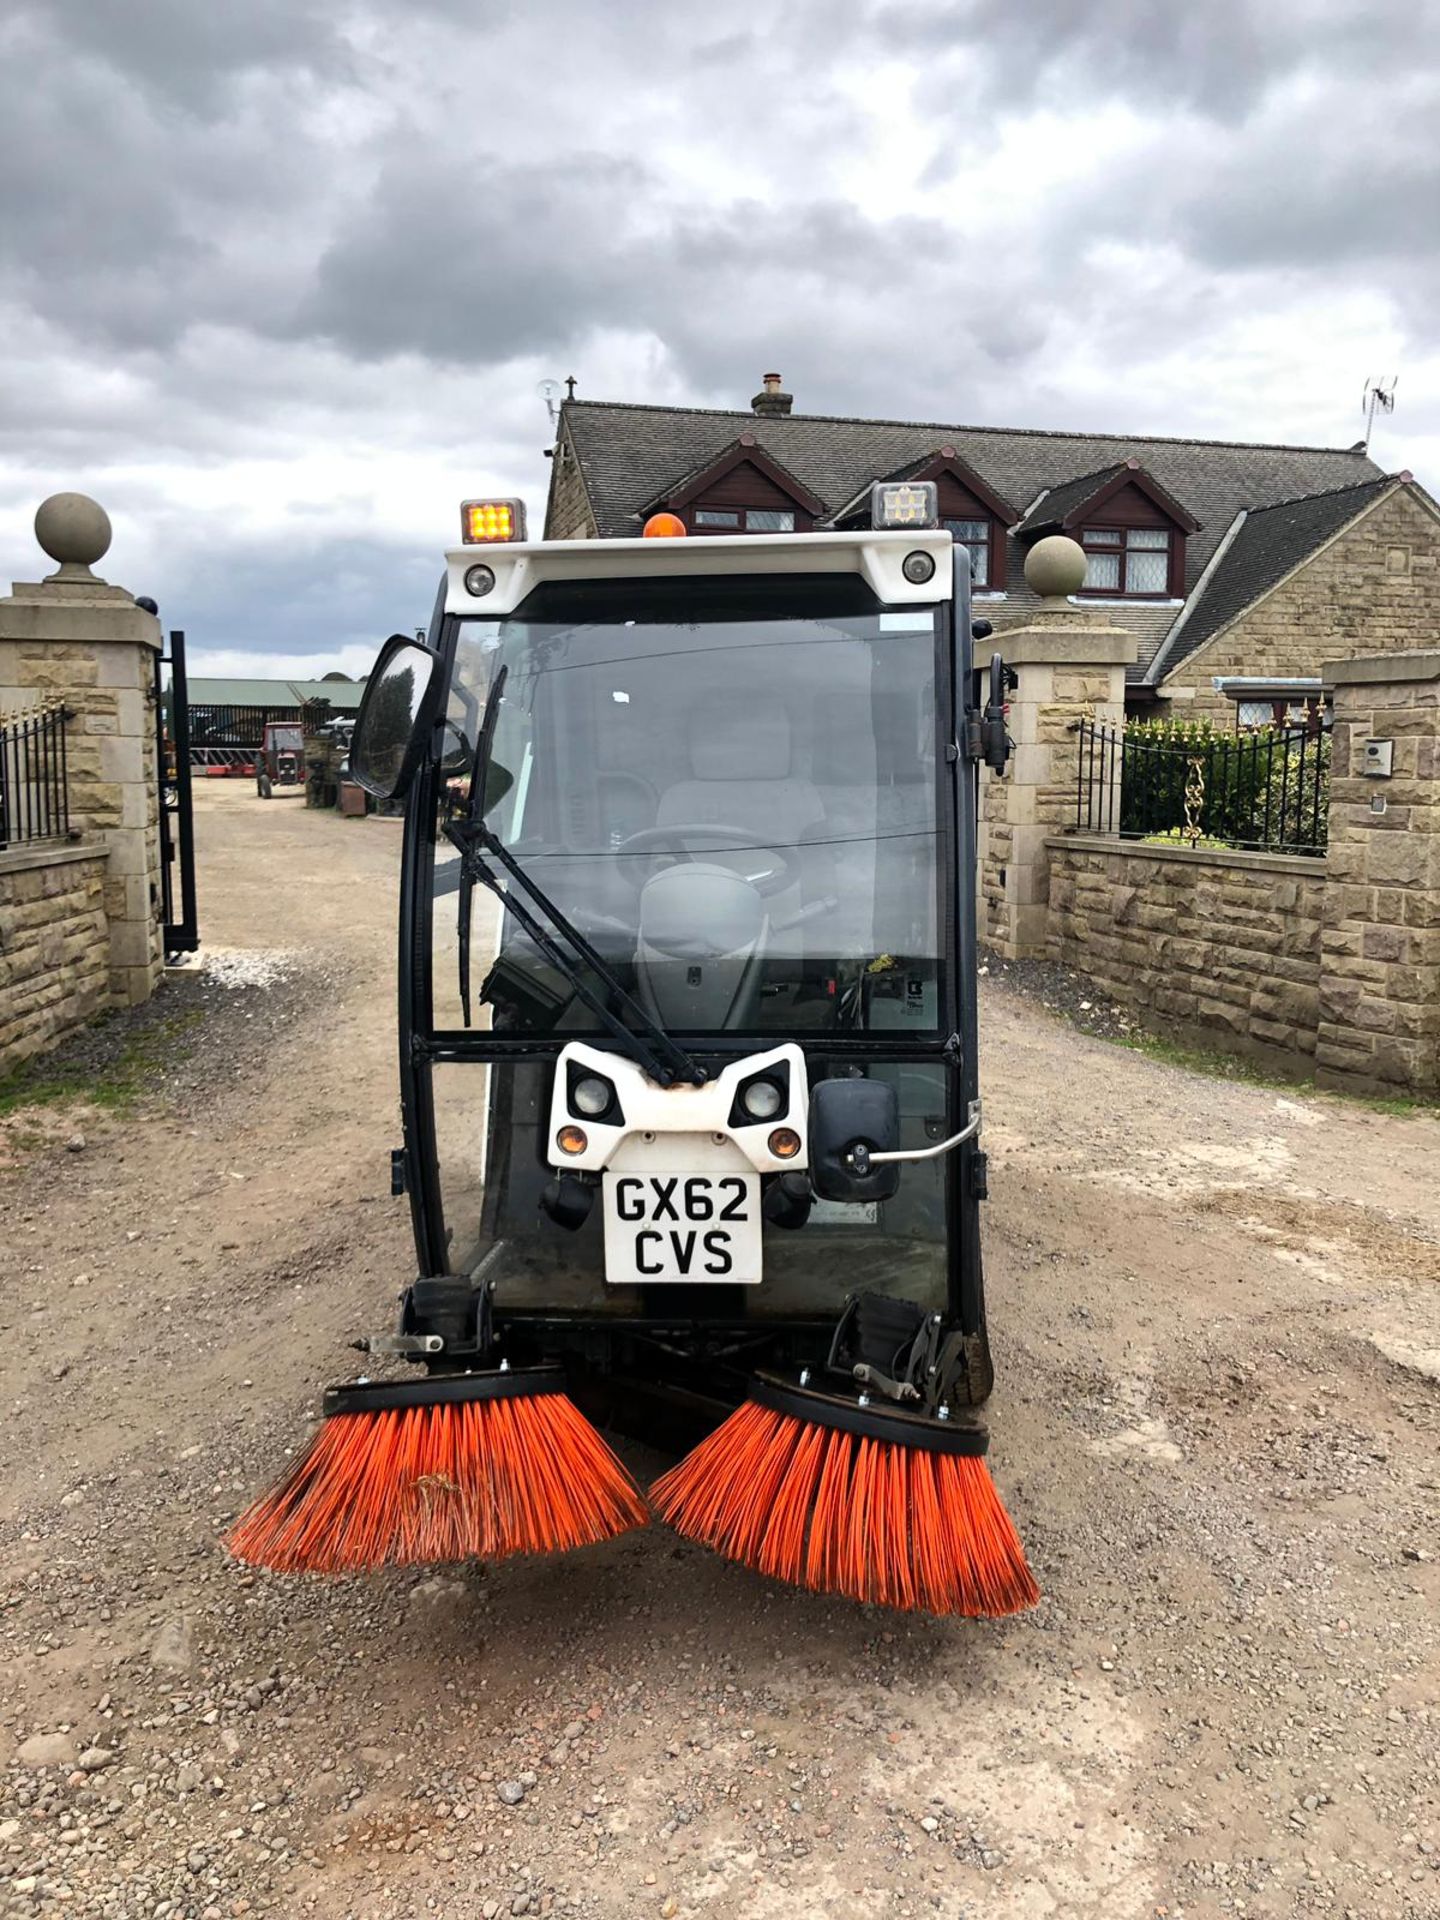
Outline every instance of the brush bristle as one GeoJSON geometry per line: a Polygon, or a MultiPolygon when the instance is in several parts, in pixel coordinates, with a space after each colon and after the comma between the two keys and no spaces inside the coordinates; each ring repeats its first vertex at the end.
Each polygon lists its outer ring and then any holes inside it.
{"type": "Polygon", "coordinates": [[[747,1402],[650,1489],[655,1508],[678,1532],[746,1565],[793,1584],[903,1610],[1000,1617],[1034,1605],[1040,1597],[1019,1539],[982,1458],[941,1454],[827,1428],[747,1402]]]}
{"type": "Polygon", "coordinates": [[[599,1433],[567,1397],[549,1392],[540,1396],[492,1399],[334,1415],[325,1420],[304,1454],[278,1484],[247,1509],[225,1541],[240,1561],[274,1570],[335,1573],[554,1552],[597,1542],[647,1523],[644,1499],[599,1433]]]}

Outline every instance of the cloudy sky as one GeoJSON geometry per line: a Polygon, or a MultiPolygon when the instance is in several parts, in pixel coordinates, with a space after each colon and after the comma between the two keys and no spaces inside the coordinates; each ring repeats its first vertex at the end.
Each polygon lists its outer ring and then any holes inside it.
{"type": "Polygon", "coordinates": [[[93,492],[111,510],[116,542],[102,569],[187,629],[200,671],[363,670],[385,633],[424,622],[460,497],[496,488],[543,510],[549,431],[538,383],[574,373],[581,397],[746,406],[764,370],[780,368],[802,411],[1351,445],[1366,376],[1399,373],[1396,412],[1376,429],[1375,457],[1440,489],[1440,14],[1431,0],[1012,0],[791,0],[714,8],[617,0],[9,0],[0,30],[0,575],[34,579],[33,506],[59,486],[93,492]]]}

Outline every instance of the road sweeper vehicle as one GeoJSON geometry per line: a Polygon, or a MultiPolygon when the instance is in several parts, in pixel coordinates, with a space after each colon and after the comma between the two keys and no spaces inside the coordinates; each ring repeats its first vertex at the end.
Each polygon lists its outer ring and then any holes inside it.
{"type": "Polygon", "coordinates": [[[351,746],[351,773],[377,797],[405,799],[398,978],[402,1144],[394,1184],[409,1196],[418,1262],[394,1327],[368,1340],[376,1376],[331,1389],[312,1446],[230,1535],[237,1556],[282,1570],[344,1570],[576,1547],[658,1518],[731,1557],[810,1588],[933,1613],[1010,1613],[1037,1597],[1021,1547],[986,1467],[983,1409],[992,1388],[978,1218],[985,1187],[976,1045],[976,828],[978,765],[1006,762],[1003,665],[974,670],[968,553],[938,526],[933,484],[877,484],[868,527],[823,534],[696,537],[666,514],[630,540],[528,542],[520,502],[466,502],[426,639],[393,635],[370,677],[351,746]],[[601,1426],[694,1446],[643,1496],[599,1433],[601,1426]]]}

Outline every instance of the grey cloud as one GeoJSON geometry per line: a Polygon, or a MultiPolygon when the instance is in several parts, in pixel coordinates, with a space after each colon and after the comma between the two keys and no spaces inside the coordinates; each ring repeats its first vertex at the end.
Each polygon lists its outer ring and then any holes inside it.
{"type": "Polygon", "coordinates": [[[656,182],[638,160],[585,152],[550,162],[518,165],[484,153],[465,163],[406,144],[394,154],[369,202],[357,207],[318,265],[313,291],[292,317],[296,334],[321,333],[364,355],[381,355],[412,347],[442,360],[481,364],[504,360],[527,346],[542,350],[574,339],[577,326],[603,324],[644,305],[646,282],[634,279],[635,212],[656,182]]]}
{"type": "MultiPolygon", "coordinates": [[[[1440,45],[1440,22],[1434,12],[1407,0],[1289,0],[1268,7],[1251,0],[1208,0],[1204,6],[1156,4],[1156,0],[1026,0],[1024,5],[996,8],[979,0],[942,0],[918,10],[902,0],[882,0],[866,18],[870,44],[965,58],[982,81],[985,116],[1005,115],[1044,96],[1049,104],[1082,108],[1104,98],[1118,98],[1163,116],[1191,106],[1222,123],[1242,121],[1271,89],[1315,71],[1343,74],[1355,84],[1406,74],[1414,60],[1417,40],[1433,54],[1440,45]]],[[[927,104],[938,109],[955,75],[949,72],[927,92],[927,104]]]]}
{"type": "Polygon", "coordinates": [[[72,60],[93,61],[111,67],[129,83],[156,92],[192,110],[213,107],[223,90],[251,69],[301,68],[334,74],[349,61],[348,45],[337,25],[337,10],[319,0],[245,0],[243,5],[196,4],[194,0],[127,0],[121,5],[94,4],[94,0],[48,0],[48,4],[20,7],[20,16],[51,34],[72,60]]]}
{"type": "Polygon", "coordinates": [[[1430,87],[1428,99],[1356,101],[1341,138],[1335,138],[1335,125],[1349,103],[1332,95],[1314,110],[1284,117],[1236,152],[1217,156],[1201,192],[1192,187],[1184,197],[1180,232],[1200,256],[1216,264],[1255,267],[1282,264],[1338,270],[1357,263],[1401,260],[1434,266],[1440,241],[1440,152],[1431,140],[1394,139],[1388,122],[1400,107],[1407,122],[1433,126],[1440,117],[1440,88],[1430,87]]]}
{"type": "Polygon", "coordinates": [[[258,319],[277,292],[270,269],[293,254],[293,222],[317,202],[313,157],[287,128],[297,105],[280,79],[228,114],[205,118],[162,111],[115,66],[84,52],[69,58],[61,45],[32,37],[36,22],[20,21],[0,53],[13,67],[34,64],[45,74],[44,84],[15,89],[0,123],[0,180],[4,180],[5,240],[0,250],[0,277],[34,312],[66,323],[84,338],[123,350],[171,344],[189,325],[207,318],[258,319]]]}
{"type": "MultiPolygon", "coordinates": [[[[1078,426],[1216,427],[1211,346],[1240,316],[1358,289],[1407,321],[1417,356],[1436,353],[1435,115],[1440,13],[1407,0],[1212,0],[1204,9],[1136,0],[1034,0],[999,10],[971,0],[739,8],[701,18],[656,0],[597,7],[592,0],[247,0],[243,6],[193,0],[21,0],[0,26],[11,101],[0,123],[0,295],[11,318],[0,376],[0,488],[16,512],[30,484],[86,484],[86,466],[126,473],[127,507],[163,533],[164,578],[144,582],[211,643],[292,651],[425,618],[434,559],[401,543],[352,541],[298,514],[267,539],[216,543],[178,503],[194,470],[244,460],[277,477],[332,440],[382,476],[387,460],[431,458],[447,473],[508,472],[538,506],[545,417],[532,391],[538,371],[577,372],[588,398],[662,396],[743,406],[764,368],[779,365],[805,410],[1078,426]],[[886,201],[856,169],[883,165],[897,135],[931,163],[925,190],[946,189],[938,216],[886,201]],[[1013,189],[973,183],[1004,137],[1030,143],[1013,189]],[[885,126],[899,72],[908,78],[913,120],[885,126]]],[[[1406,422],[1439,431],[1434,405],[1401,380],[1406,422]]],[[[1235,430],[1270,431],[1252,412],[1235,430]]]]}
{"type": "Polygon", "coordinates": [[[195,554],[164,561],[144,583],[132,578],[124,583],[133,592],[148,592],[159,604],[162,621],[185,628],[192,649],[248,648],[259,654],[326,653],[355,642],[378,644],[390,633],[428,624],[442,567],[441,553],[379,540],[362,540],[308,533],[288,539],[238,542],[228,548],[223,567],[217,567],[212,556],[195,554]],[[256,600],[236,593],[237,580],[263,582],[263,594],[256,600]]]}
{"type": "Polygon", "coordinates": [[[1016,363],[1043,338],[1048,322],[1023,257],[990,266],[1008,300],[978,299],[964,248],[939,221],[901,214],[875,219],[834,198],[676,208],[670,224],[656,227],[652,210],[666,201],[664,178],[639,160],[585,154],[554,163],[487,167],[484,199],[455,193],[435,155],[406,154],[383,174],[375,195],[321,263],[313,296],[294,316],[298,333],[320,332],[357,355],[384,355],[413,344],[438,360],[486,366],[527,350],[571,354],[603,327],[654,334],[693,387],[745,397],[772,360],[806,369],[811,392],[830,390],[838,408],[870,394],[896,408],[902,379],[940,381],[965,363],[1016,363]]]}

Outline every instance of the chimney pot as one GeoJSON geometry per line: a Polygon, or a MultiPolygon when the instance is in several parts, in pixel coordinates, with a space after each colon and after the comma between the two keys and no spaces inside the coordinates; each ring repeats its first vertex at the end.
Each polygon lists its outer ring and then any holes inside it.
{"type": "Polygon", "coordinates": [[[781,385],[781,374],[767,371],[762,377],[762,390],[751,399],[752,410],[758,415],[764,417],[783,417],[790,414],[793,403],[793,396],[783,391],[781,385]]]}

